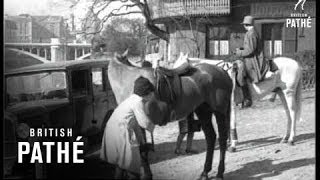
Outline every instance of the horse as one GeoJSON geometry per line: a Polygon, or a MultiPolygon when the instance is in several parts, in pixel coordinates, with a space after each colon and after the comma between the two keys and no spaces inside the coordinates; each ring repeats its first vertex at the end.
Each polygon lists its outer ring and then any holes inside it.
{"type": "MultiPolygon", "coordinates": [[[[262,98],[271,93],[275,93],[273,97],[274,99],[277,94],[280,98],[287,115],[287,129],[280,142],[281,143],[287,143],[290,145],[294,145],[294,138],[296,135],[296,121],[302,121],[301,114],[301,102],[302,80],[302,68],[300,64],[295,60],[291,58],[285,57],[277,57],[272,60],[278,68],[276,72],[274,77],[266,79],[256,84],[248,82],[249,86],[249,90],[252,96],[252,101],[258,100],[262,98]]],[[[230,138],[231,144],[229,148],[230,152],[236,152],[236,145],[238,141],[236,125],[235,105],[242,102],[243,96],[241,92],[241,88],[237,84],[237,82],[244,83],[242,82],[244,73],[244,66],[242,60],[237,60],[233,62],[229,62],[221,60],[219,61],[193,59],[193,62],[201,63],[204,62],[214,64],[222,68],[227,71],[233,82],[233,89],[231,106],[230,125],[230,138]]]]}
{"type": "MultiPolygon", "coordinates": [[[[192,112],[195,112],[201,123],[205,136],[207,147],[205,162],[203,170],[200,176],[200,179],[208,179],[208,174],[212,168],[213,156],[216,138],[216,134],[211,120],[213,113],[216,117],[216,120],[218,127],[220,150],[220,159],[218,167],[217,178],[222,180],[225,169],[225,155],[227,148],[227,142],[230,126],[230,104],[232,89],[232,81],[227,72],[220,68],[219,67],[206,64],[199,64],[191,68],[189,72],[181,77],[181,91],[173,105],[171,104],[172,110],[176,115],[175,121],[182,119],[192,112]]],[[[109,81],[118,103],[122,102],[125,99],[132,93],[134,80],[140,76],[147,78],[156,86],[156,77],[153,68],[147,67],[136,67],[128,64],[127,51],[121,55],[116,53],[113,59],[109,61],[108,72],[109,81]]]]}

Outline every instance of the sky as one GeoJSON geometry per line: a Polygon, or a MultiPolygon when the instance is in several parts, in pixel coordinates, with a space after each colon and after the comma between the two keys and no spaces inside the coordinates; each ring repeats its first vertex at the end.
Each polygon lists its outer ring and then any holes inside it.
{"type": "MultiPolygon", "coordinates": [[[[67,1],[63,0],[4,0],[4,13],[10,15],[28,14],[33,15],[56,15],[69,16],[72,11],[75,15],[80,17],[81,15],[85,14],[86,8],[88,7],[87,4],[91,1],[89,0],[80,0],[80,3],[78,4],[76,9],[71,9],[70,7],[71,3],[67,1]]],[[[119,3],[113,3],[112,8],[119,7],[119,3]]]]}
{"type": "Polygon", "coordinates": [[[4,0],[4,13],[10,15],[28,14],[37,15],[44,15],[53,14],[51,15],[61,14],[61,9],[55,10],[49,6],[50,4],[50,2],[54,2],[58,0],[4,0]]]}

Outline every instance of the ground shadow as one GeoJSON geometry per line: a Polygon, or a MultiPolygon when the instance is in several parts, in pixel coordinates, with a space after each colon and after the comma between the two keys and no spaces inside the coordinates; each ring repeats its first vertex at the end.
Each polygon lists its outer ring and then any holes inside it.
{"type": "Polygon", "coordinates": [[[48,172],[48,178],[51,179],[89,179],[87,178],[94,179],[111,179],[113,178],[114,170],[114,165],[104,162],[98,159],[85,159],[85,162],[80,164],[51,164],[50,169],[48,172]]]}
{"type": "MultiPolygon", "coordinates": [[[[177,156],[174,152],[176,146],[176,142],[163,142],[165,143],[156,144],[155,147],[155,152],[152,152],[149,157],[151,165],[152,164],[157,163],[163,161],[177,158],[186,156],[186,154],[181,155],[177,156]]],[[[251,150],[255,148],[259,148],[262,147],[269,146],[280,143],[281,139],[281,137],[274,136],[270,136],[268,137],[262,138],[245,141],[241,141],[237,144],[237,148],[236,152],[239,152],[247,150],[251,150]]],[[[301,134],[295,137],[295,143],[296,145],[315,138],[315,133],[307,133],[305,134],[301,134]]],[[[203,138],[202,140],[193,140],[193,147],[200,153],[206,152],[206,142],[203,138]]],[[[216,141],[216,145],[215,150],[219,149],[218,141],[216,141]]],[[[184,150],[186,141],[184,141],[182,145],[182,149],[184,150]]]]}
{"type": "MultiPolygon", "coordinates": [[[[243,151],[246,150],[250,150],[254,148],[258,148],[272,145],[280,143],[281,139],[281,137],[274,136],[270,136],[268,137],[262,138],[245,141],[240,141],[237,145],[237,152],[243,151]]],[[[295,137],[295,144],[300,144],[308,140],[316,138],[315,137],[315,133],[307,133],[305,134],[301,134],[295,137]]]]}
{"type": "MultiPolygon", "coordinates": [[[[151,153],[149,157],[150,157],[150,162],[151,164],[159,162],[176,158],[181,157],[187,156],[188,155],[184,153],[186,141],[184,141],[181,146],[181,150],[183,151],[183,154],[179,156],[174,153],[175,148],[176,146],[176,142],[166,142],[158,144],[155,145],[155,152],[151,153]]],[[[206,150],[206,142],[203,138],[202,140],[193,140],[192,147],[200,153],[205,152],[206,150]]],[[[217,145],[216,147],[217,150],[217,145]]],[[[217,140],[216,143],[217,144],[217,140]]]]}
{"type": "Polygon", "coordinates": [[[307,158],[305,159],[293,160],[293,161],[278,163],[280,164],[274,164],[273,165],[272,160],[268,159],[251,162],[245,164],[239,169],[235,171],[231,172],[225,174],[225,179],[247,180],[257,180],[269,177],[271,177],[279,175],[285,171],[288,170],[305,166],[311,165],[315,165],[315,158],[307,158]]]}

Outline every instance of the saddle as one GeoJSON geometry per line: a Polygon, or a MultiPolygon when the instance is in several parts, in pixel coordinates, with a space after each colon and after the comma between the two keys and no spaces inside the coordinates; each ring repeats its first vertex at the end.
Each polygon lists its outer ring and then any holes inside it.
{"type": "Polygon", "coordinates": [[[177,98],[181,93],[181,88],[182,90],[181,83],[181,76],[187,75],[191,70],[192,68],[189,64],[185,64],[177,68],[173,69],[169,69],[162,67],[158,67],[155,69],[156,81],[156,93],[158,94],[161,101],[164,101],[173,105],[177,102],[177,98]]]}

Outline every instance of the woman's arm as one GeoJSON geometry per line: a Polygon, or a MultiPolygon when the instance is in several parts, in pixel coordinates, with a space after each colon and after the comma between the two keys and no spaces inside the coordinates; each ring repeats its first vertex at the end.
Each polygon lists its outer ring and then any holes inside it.
{"type": "Polygon", "coordinates": [[[137,121],[139,125],[140,126],[145,129],[151,132],[153,131],[155,126],[146,114],[144,110],[144,103],[141,101],[137,102],[133,108],[133,111],[137,121]]]}

